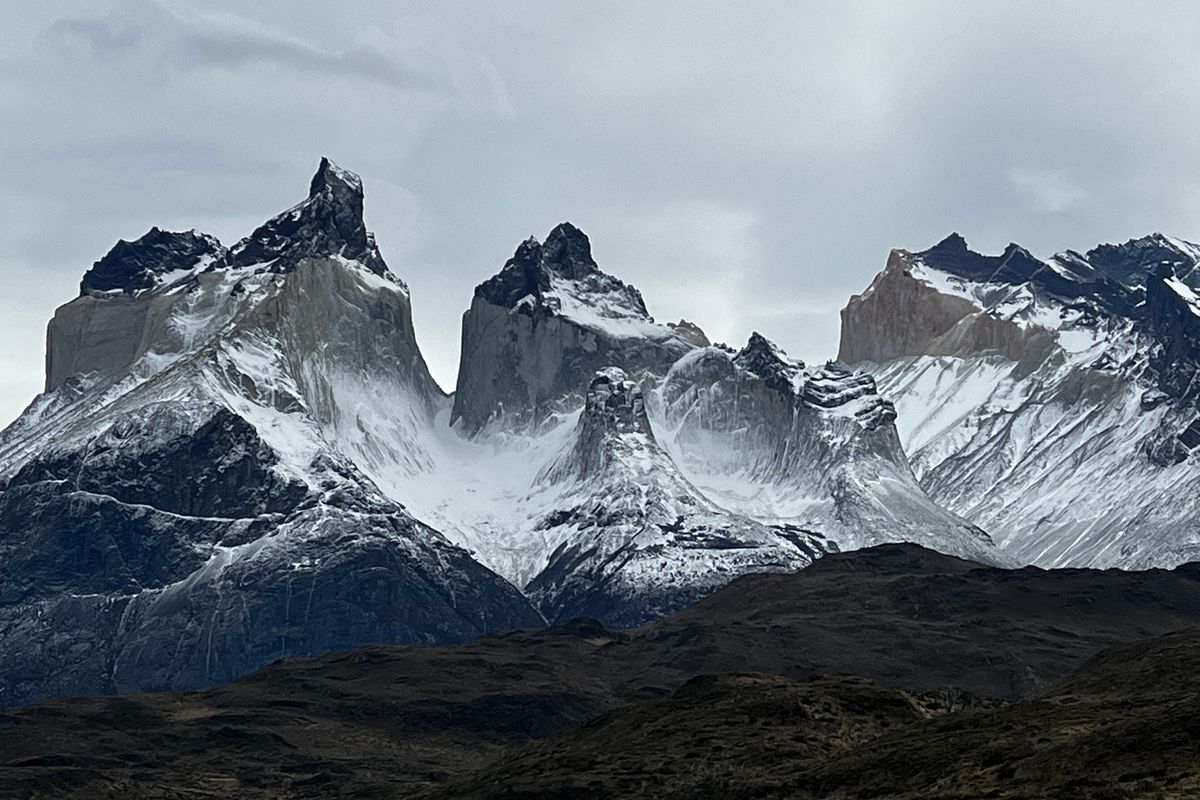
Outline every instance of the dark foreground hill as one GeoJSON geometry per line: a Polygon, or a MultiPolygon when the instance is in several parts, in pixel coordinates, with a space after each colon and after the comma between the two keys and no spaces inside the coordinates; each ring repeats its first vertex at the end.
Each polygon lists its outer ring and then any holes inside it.
{"type": "Polygon", "coordinates": [[[713,788],[735,782],[756,796],[768,791],[799,796],[984,796],[1007,780],[1085,780],[1125,777],[1129,786],[1166,784],[1192,740],[1174,715],[1188,712],[1190,676],[1198,673],[1200,648],[1187,636],[1157,674],[1155,644],[1114,651],[1068,680],[1067,676],[1104,648],[1200,624],[1200,571],[1190,566],[1168,571],[1004,570],[981,566],[904,544],[829,556],[795,575],[749,575],[679,614],[631,631],[612,631],[586,619],[550,629],[492,635],[451,647],[383,646],[279,662],[239,681],[201,692],[53,700],[0,714],[0,797],[159,798],[409,797],[418,792],[473,796],[578,797],[653,796],[636,782],[650,779],[661,796],[693,797],[697,778],[713,788]],[[1137,753],[1142,741],[1156,742],[1163,761],[1115,758],[1119,750],[1137,753]],[[921,793],[945,772],[945,794],[921,793]],[[1005,709],[978,698],[1021,699],[1005,709]],[[1037,766],[1074,760],[1052,775],[1037,766]],[[1091,762],[1112,762],[1099,771],[1084,768],[1091,762]]]}
{"type": "Polygon", "coordinates": [[[689,682],[666,698],[623,707],[587,724],[524,746],[483,770],[430,792],[426,797],[591,800],[622,797],[733,800],[741,798],[887,798],[913,800],[1000,798],[1071,798],[1075,800],[1117,800],[1121,798],[1194,798],[1200,795],[1200,698],[1195,691],[1200,662],[1200,630],[1191,629],[1108,649],[1042,696],[1008,705],[909,693],[856,678],[834,678],[800,683],[776,676],[748,675],[705,676],[689,682]]]}

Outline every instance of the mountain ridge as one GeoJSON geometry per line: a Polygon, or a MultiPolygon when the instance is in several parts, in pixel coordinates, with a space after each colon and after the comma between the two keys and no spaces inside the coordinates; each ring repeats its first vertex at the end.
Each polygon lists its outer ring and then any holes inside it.
{"type": "Polygon", "coordinates": [[[1200,442],[1195,389],[1200,323],[1190,299],[1200,257],[1200,246],[1155,233],[1120,245],[1101,245],[1082,255],[1071,250],[1043,261],[1010,246],[1017,263],[971,252],[961,238],[952,236],[925,252],[892,251],[885,268],[863,294],[853,296],[843,313],[841,357],[873,373],[884,394],[895,399],[904,442],[921,485],[941,504],[991,531],[1000,545],[1020,560],[1050,566],[1170,566],[1197,557],[1196,508],[1186,487],[1197,479],[1195,445],[1200,442]]]}

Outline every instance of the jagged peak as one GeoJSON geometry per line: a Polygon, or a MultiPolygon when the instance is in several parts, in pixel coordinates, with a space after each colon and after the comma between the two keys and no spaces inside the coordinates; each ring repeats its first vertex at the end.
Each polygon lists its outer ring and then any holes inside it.
{"type": "MultiPolygon", "coordinates": [[[[971,250],[960,233],[952,233],[933,247],[913,254],[914,259],[927,266],[972,280],[994,282],[1018,283],[1030,281],[1047,283],[1045,288],[1053,293],[1073,297],[1078,293],[1065,284],[1064,280],[1090,285],[1105,282],[1112,282],[1128,288],[1140,287],[1148,276],[1161,273],[1163,264],[1175,267],[1177,272],[1192,271],[1200,259],[1200,246],[1156,232],[1117,244],[1103,243],[1083,253],[1068,249],[1045,262],[1017,243],[1009,243],[1000,255],[990,256],[971,250]]],[[[1125,304],[1115,301],[1125,314],[1125,304]]]]}
{"type": "Polygon", "coordinates": [[[589,384],[585,401],[584,416],[585,424],[597,425],[616,432],[636,432],[650,434],[650,427],[645,408],[643,393],[638,383],[630,379],[625,371],[618,367],[610,366],[597,371],[589,384]]]}
{"type": "Polygon", "coordinates": [[[581,230],[567,221],[554,227],[543,244],[532,236],[523,241],[498,273],[476,287],[475,295],[494,305],[511,308],[525,303],[531,311],[537,306],[557,313],[563,305],[552,296],[555,284],[570,286],[569,294],[575,296],[570,304],[577,307],[577,301],[602,294],[619,296],[616,308],[611,301],[603,303],[606,308],[603,317],[615,312],[618,316],[650,319],[643,300],[637,289],[600,270],[593,258],[589,239],[581,230]]]}
{"type": "Polygon", "coordinates": [[[1161,232],[1156,231],[1137,237],[1132,237],[1125,241],[1120,243],[1102,243],[1097,247],[1115,247],[1127,249],[1138,249],[1153,246],[1165,245],[1177,249],[1172,239],[1161,232]]]}
{"type": "Polygon", "coordinates": [[[807,376],[801,394],[801,400],[805,405],[842,416],[852,417],[867,430],[894,423],[896,416],[894,405],[879,394],[874,378],[866,372],[853,370],[838,362],[830,361],[807,376]]]}
{"type": "MultiPolygon", "coordinates": [[[[780,348],[761,334],[754,332],[744,347],[729,359],[735,367],[800,404],[833,415],[853,418],[865,428],[871,429],[894,422],[896,416],[894,406],[879,394],[874,379],[867,373],[851,369],[838,361],[827,361],[823,366],[808,368],[801,361],[792,359],[780,348]]],[[[717,348],[707,348],[707,353],[721,353],[717,348]]]]}
{"type": "Polygon", "coordinates": [[[961,234],[953,233],[931,248],[913,254],[913,260],[924,266],[969,280],[984,283],[1003,283],[1016,284],[1028,282],[1041,272],[1045,271],[1048,265],[1019,244],[1010,242],[999,255],[986,255],[970,249],[961,234]]]}
{"type": "Polygon", "coordinates": [[[326,191],[332,192],[347,191],[362,196],[363,190],[361,178],[356,174],[339,166],[328,157],[322,156],[318,169],[311,180],[309,195],[310,199],[326,191]]]}
{"type": "Polygon", "coordinates": [[[710,346],[712,344],[703,330],[698,324],[689,321],[685,319],[681,319],[677,322],[668,322],[666,326],[673,331],[680,337],[694,345],[701,348],[710,346]]]}
{"type": "Polygon", "coordinates": [[[1164,264],[1176,267],[1193,267],[1200,257],[1200,247],[1156,232],[1141,237],[1133,238],[1119,244],[1106,243],[1098,245],[1087,252],[1084,257],[1091,266],[1112,277],[1128,282],[1129,278],[1140,273],[1149,273],[1164,264]]]}
{"type": "Polygon", "coordinates": [[[168,231],[155,226],[140,237],[132,241],[121,239],[84,274],[80,286],[81,294],[115,292],[132,293],[150,289],[159,284],[165,276],[181,271],[200,268],[224,256],[227,251],[215,237],[193,229],[181,232],[168,231]]]}
{"type": "Polygon", "coordinates": [[[765,382],[771,388],[790,393],[795,391],[796,378],[804,368],[803,362],[792,359],[774,343],[757,332],[752,332],[747,343],[732,359],[734,364],[765,382]]]}
{"type": "Polygon", "coordinates": [[[262,263],[277,272],[289,272],[304,258],[342,257],[357,262],[378,275],[394,279],[382,258],[373,235],[366,228],[363,216],[364,194],[361,180],[358,175],[339,166],[327,157],[323,157],[310,183],[308,198],[269,220],[232,248],[226,260],[226,266],[244,267],[262,263]]]}
{"type": "Polygon", "coordinates": [[[586,234],[569,222],[563,222],[556,226],[550,233],[542,247],[542,255],[543,263],[570,278],[578,278],[598,269],[592,256],[590,242],[586,234]]]}
{"type": "Polygon", "coordinates": [[[969,252],[969,246],[965,238],[957,232],[951,232],[951,233],[925,252],[940,251],[969,252]]]}
{"type": "Polygon", "coordinates": [[[539,277],[544,277],[548,272],[572,279],[577,279],[600,271],[592,256],[590,242],[586,234],[569,222],[562,222],[554,227],[543,244],[532,234],[518,246],[512,258],[506,264],[502,271],[516,268],[526,273],[534,273],[539,277]]]}
{"type": "MultiPolygon", "coordinates": [[[[1086,264],[1103,271],[1105,266],[1114,266],[1118,262],[1130,262],[1137,268],[1145,269],[1162,262],[1190,265],[1200,258],[1200,246],[1159,232],[1153,232],[1143,236],[1132,238],[1120,243],[1102,243],[1082,253],[1073,249],[1066,250],[1055,257],[1059,260],[1086,264]]],[[[964,237],[955,231],[931,247],[912,255],[934,267],[955,266],[955,261],[946,262],[945,258],[965,258],[970,260],[1009,259],[1016,255],[1040,264],[1045,263],[1026,248],[1011,241],[998,256],[990,256],[971,249],[964,237]]]]}
{"type": "Polygon", "coordinates": [[[965,258],[973,260],[978,259],[1002,259],[1011,258],[1015,253],[1040,262],[1027,248],[1015,242],[1009,242],[998,256],[988,255],[976,250],[972,249],[965,238],[957,232],[952,232],[936,244],[926,250],[918,251],[915,255],[924,260],[936,261],[940,258],[965,258]]]}
{"type": "Polygon", "coordinates": [[[1010,257],[1017,254],[1027,257],[1031,259],[1037,260],[1037,257],[1032,254],[1028,249],[1014,242],[1010,242],[1004,249],[1001,256],[1010,257]]]}
{"type": "Polygon", "coordinates": [[[630,379],[627,373],[619,367],[611,366],[597,370],[589,382],[576,430],[574,445],[548,466],[538,478],[553,483],[587,478],[604,472],[611,467],[629,464],[631,454],[660,453],[647,415],[643,393],[638,382],[630,379]]]}

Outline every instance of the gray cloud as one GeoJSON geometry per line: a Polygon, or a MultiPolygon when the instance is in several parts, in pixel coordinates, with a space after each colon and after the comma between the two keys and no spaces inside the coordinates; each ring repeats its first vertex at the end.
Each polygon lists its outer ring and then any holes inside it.
{"type": "Polygon", "coordinates": [[[1068,210],[1087,197],[1087,192],[1070,181],[1065,170],[1034,170],[1021,168],[1010,170],[1010,179],[1015,189],[1029,200],[1034,211],[1045,213],[1058,213],[1068,210]]]}
{"type": "Polygon", "coordinates": [[[439,380],[453,383],[460,316],[475,284],[496,270],[522,239],[570,218],[588,232],[603,266],[642,288],[652,312],[663,319],[687,316],[732,342],[757,329],[808,361],[835,353],[839,305],[865,286],[893,246],[925,247],[956,229],[977,247],[997,251],[1012,239],[1043,255],[1160,230],[1200,239],[1200,102],[1193,91],[1200,79],[1200,10],[1181,4],[1129,8],[1126,2],[915,2],[761,3],[731,11],[727,3],[645,4],[603,2],[451,4],[292,0],[283,15],[238,1],[56,0],[9,13],[0,79],[0,154],[7,168],[0,192],[0,314],[12,331],[0,344],[0,417],[11,417],[38,389],[43,324],[55,302],[69,300],[84,269],[114,242],[158,225],[207,229],[229,241],[300,198],[320,154],[331,155],[366,178],[368,215],[390,264],[413,288],[418,335],[439,380]]]}
{"type": "Polygon", "coordinates": [[[48,31],[52,39],[74,39],[88,46],[95,57],[102,59],[110,59],[122,57],[143,43],[148,33],[147,27],[136,23],[125,15],[115,13],[100,17],[59,20],[48,31]]]}
{"type": "Polygon", "coordinates": [[[434,84],[429,77],[407,69],[397,59],[370,45],[361,43],[338,47],[323,47],[273,27],[233,13],[209,13],[189,6],[171,5],[153,0],[137,0],[132,11],[114,11],[103,16],[66,19],[54,23],[47,32],[50,38],[73,38],[84,42],[96,58],[107,59],[127,58],[139,50],[145,50],[181,69],[216,67],[234,69],[251,64],[268,64],[276,67],[367,80],[402,89],[432,89],[434,84]]]}
{"type": "Polygon", "coordinates": [[[128,137],[106,139],[68,144],[60,143],[48,146],[33,142],[25,152],[43,161],[72,162],[78,165],[101,165],[116,171],[136,169],[162,173],[192,172],[219,173],[226,175],[248,176],[267,174],[279,168],[267,153],[259,157],[244,154],[232,143],[226,144],[183,136],[155,136],[133,135],[128,137]]]}

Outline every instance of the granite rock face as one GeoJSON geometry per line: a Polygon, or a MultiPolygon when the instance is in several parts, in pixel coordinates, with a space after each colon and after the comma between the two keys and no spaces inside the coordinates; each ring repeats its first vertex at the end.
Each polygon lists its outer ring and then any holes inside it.
{"type": "Polygon", "coordinates": [[[72,377],[87,374],[90,380],[111,380],[124,375],[160,341],[174,334],[168,329],[170,312],[178,298],[168,293],[143,292],[133,295],[120,293],[109,296],[85,294],[57,309],[47,328],[46,375],[45,391],[52,393],[72,377]]]}
{"type": "MultiPolygon", "coordinates": [[[[1048,352],[1052,336],[1035,328],[1024,328],[1011,321],[988,315],[966,298],[940,292],[932,286],[911,276],[910,255],[898,250],[892,252],[885,268],[862,295],[854,295],[842,312],[841,339],[838,358],[845,363],[880,362],[900,357],[923,355],[955,355],[993,351],[1015,361],[1030,353],[1048,352]]],[[[987,269],[973,264],[972,274],[987,269]]],[[[1024,255],[1015,261],[1024,263],[1024,255]]]]}
{"type": "Polygon", "coordinates": [[[59,308],[47,328],[46,392],[54,391],[73,375],[86,372],[103,379],[123,375],[130,367],[171,333],[169,329],[169,311],[202,271],[225,258],[227,251],[214,237],[192,231],[178,234],[155,228],[134,242],[119,241],[104,258],[94,264],[81,281],[81,296],[59,308]]]}
{"type": "Polygon", "coordinates": [[[500,272],[477,287],[470,309],[464,314],[460,367],[451,420],[472,433],[502,419],[507,426],[535,427],[550,415],[578,407],[595,370],[615,365],[637,376],[645,373],[662,374],[680,355],[695,347],[696,331],[656,324],[647,311],[640,291],[601,271],[593,260],[587,236],[567,222],[556,227],[542,244],[532,238],[522,243],[500,272]]]}

